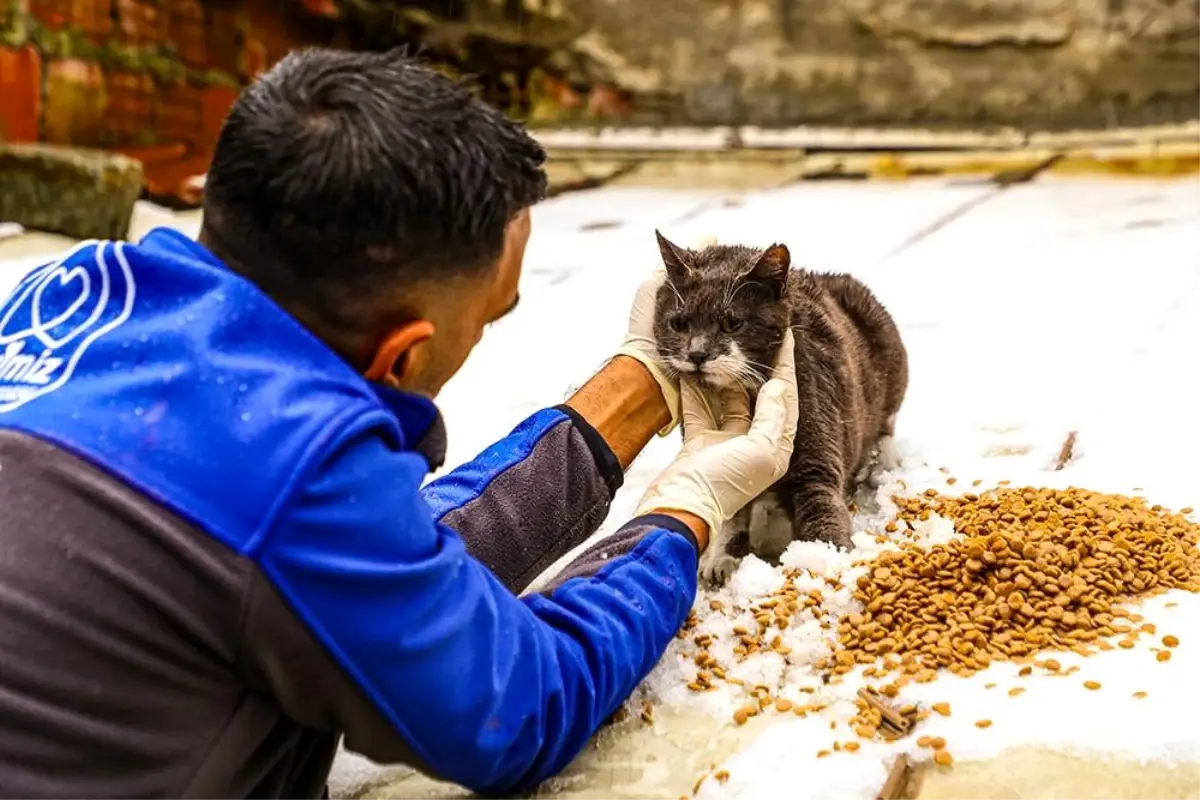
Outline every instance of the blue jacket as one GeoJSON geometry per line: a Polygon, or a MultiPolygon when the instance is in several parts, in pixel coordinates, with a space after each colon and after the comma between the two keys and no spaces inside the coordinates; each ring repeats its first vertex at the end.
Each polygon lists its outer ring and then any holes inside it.
{"type": "MultiPolygon", "coordinates": [[[[306,733],[345,734],[347,746],[378,760],[407,762],[484,793],[523,792],[565,767],[659,659],[691,608],[696,589],[697,549],[688,529],[668,517],[634,519],[604,546],[582,554],[550,588],[518,598],[536,574],[588,536],[603,519],[622,474],[597,432],[565,406],[538,411],[473,461],[420,488],[440,452],[441,421],[431,401],[367,382],[266,296],[184,235],[158,228],[136,245],[91,241],[27,275],[0,311],[0,507],[19,508],[18,498],[45,497],[24,519],[7,515],[0,525],[0,550],[20,549],[21,573],[10,576],[47,614],[64,607],[107,636],[100,645],[83,628],[50,632],[0,600],[0,648],[8,653],[44,636],[42,655],[106,677],[105,690],[127,702],[85,713],[66,689],[33,698],[47,710],[33,725],[54,753],[57,739],[74,743],[58,757],[94,764],[128,761],[145,775],[154,750],[80,733],[114,724],[150,730],[179,721],[172,685],[216,681],[205,711],[247,693],[271,698],[278,715],[270,736],[237,732],[244,753],[224,754],[220,724],[173,755],[161,786],[161,794],[309,791],[287,753],[306,733]],[[129,687],[121,683],[162,652],[182,653],[191,640],[205,642],[219,667],[153,667],[129,687]],[[164,630],[137,629],[104,609],[130,601],[163,621],[164,630]],[[44,509],[73,506],[82,497],[90,510],[49,525],[44,509]],[[55,726],[55,707],[88,718],[66,731],[55,726]],[[229,598],[201,612],[218,589],[229,598]],[[76,582],[103,596],[76,597],[76,582]]],[[[0,789],[101,791],[96,784],[42,774],[71,766],[34,764],[0,735],[0,789]]],[[[4,698],[42,690],[7,686],[0,676],[0,717],[7,718],[4,698]]],[[[143,785],[110,775],[117,794],[143,785]]],[[[219,712],[231,720],[246,715],[239,705],[219,712]]],[[[161,732],[164,744],[187,726],[161,732]]]]}

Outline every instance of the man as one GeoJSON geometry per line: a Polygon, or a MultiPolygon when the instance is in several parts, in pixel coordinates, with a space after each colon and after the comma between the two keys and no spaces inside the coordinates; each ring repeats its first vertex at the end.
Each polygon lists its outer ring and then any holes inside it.
{"type": "Polygon", "coordinates": [[[537,412],[477,459],[420,488],[442,457],[443,432],[432,398],[464,361],[486,325],[514,308],[532,206],[544,196],[543,151],[523,130],[452,83],[398,55],[310,51],[289,56],[244,93],[225,122],[208,177],[200,243],[157,229],[136,245],[90,242],[27,276],[0,307],[0,714],[0,796],[317,797],[323,792],[338,741],[378,762],[405,762],[483,793],[523,792],[564,767],[660,657],[694,602],[697,560],[711,530],[774,481],[787,465],[797,415],[790,361],[760,391],[753,419],[746,397],[709,399],[660,370],[649,337],[655,278],[640,290],[620,352],[564,405],[537,412]],[[630,461],[657,431],[669,431],[682,414],[686,442],[680,456],[647,491],[636,516],[602,545],[582,554],[543,592],[517,598],[535,576],[597,529],[630,461]]]}

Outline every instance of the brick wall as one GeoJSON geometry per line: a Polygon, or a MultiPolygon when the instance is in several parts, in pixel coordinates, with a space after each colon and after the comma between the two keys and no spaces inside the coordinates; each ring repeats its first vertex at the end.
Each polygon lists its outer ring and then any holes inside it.
{"type": "Polygon", "coordinates": [[[224,117],[242,86],[296,46],[325,43],[331,27],[313,23],[298,0],[0,0],[0,141],[35,141],[115,149],[140,157],[147,166],[148,183],[154,183],[156,170],[167,184],[204,169],[224,117]]]}
{"type": "Polygon", "coordinates": [[[92,41],[99,42],[111,32],[112,24],[111,3],[107,0],[28,0],[28,13],[50,31],[64,31],[75,30],[84,34],[92,41]]]}

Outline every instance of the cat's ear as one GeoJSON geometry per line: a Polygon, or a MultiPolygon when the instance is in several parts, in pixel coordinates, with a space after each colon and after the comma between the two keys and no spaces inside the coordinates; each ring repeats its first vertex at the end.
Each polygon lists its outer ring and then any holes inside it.
{"type": "Polygon", "coordinates": [[[663,262],[669,276],[672,280],[676,280],[692,271],[693,267],[690,261],[690,253],[671,242],[656,230],[655,232],[663,262]]]}
{"type": "Polygon", "coordinates": [[[758,258],[753,266],[745,276],[747,280],[761,283],[770,289],[776,299],[783,296],[791,266],[790,253],[785,244],[777,243],[767,248],[758,258]]]}

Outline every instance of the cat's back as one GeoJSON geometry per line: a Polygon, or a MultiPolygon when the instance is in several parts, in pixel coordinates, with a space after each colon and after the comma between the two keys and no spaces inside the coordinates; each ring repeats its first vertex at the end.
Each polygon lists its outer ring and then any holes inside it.
{"type": "Polygon", "coordinates": [[[798,316],[809,316],[816,314],[826,318],[829,324],[840,329],[848,326],[859,334],[871,337],[873,332],[895,330],[894,322],[884,307],[864,284],[846,273],[819,273],[806,270],[794,270],[789,278],[790,300],[794,313],[798,316]]]}
{"type": "Polygon", "coordinates": [[[893,318],[883,305],[865,284],[848,274],[842,273],[812,273],[812,283],[829,296],[833,301],[855,324],[865,334],[870,331],[895,331],[896,327],[893,318]]]}
{"type": "Polygon", "coordinates": [[[848,332],[847,321],[837,299],[825,286],[819,275],[803,269],[792,269],[788,277],[787,294],[794,328],[803,331],[810,344],[823,344],[833,347],[844,347],[848,332]]]}
{"type": "Polygon", "coordinates": [[[857,349],[861,358],[872,367],[869,381],[874,389],[882,389],[886,398],[885,407],[894,410],[898,408],[906,391],[908,376],[907,354],[898,328],[891,314],[868,287],[856,278],[844,273],[812,274],[812,281],[838,308],[854,331],[861,344],[857,349]]]}

